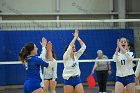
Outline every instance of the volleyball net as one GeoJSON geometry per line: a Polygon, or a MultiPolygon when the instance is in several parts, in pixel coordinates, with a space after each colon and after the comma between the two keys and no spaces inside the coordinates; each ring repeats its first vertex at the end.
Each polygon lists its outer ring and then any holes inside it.
{"type": "MultiPolygon", "coordinates": [[[[40,54],[41,50],[41,46],[39,42],[40,42],[42,37],[46,37],[48,41],[52,41],[53,45],[53,49],[55,52],[57,57],[58,67],[58,83],[63,83],[62,80],[63,62],[62,57],[64,53],[64,47],[69,44],[73,37],[71,33],[73,33],[75,29],[79,29],[80,33],[79,35],[81,38],[85,43],[87,47],[86,51],[84,53],[81,57],[79,61],[80,62],[81,76],[83,82],[86,82],[86,77],[90,74],[94,64],[94,62],[101,61],[110,61],[111,63],[113,75],[109,76],[109,81],[115,81],[116,68],[112,58],[116,48],[116,43],[117,39],[121,37],[125,37],[129,40],[130,44],[130,51],[134,52],[135,56],[134,60],[133,60],[136,65],[138,63],[137,62],[140,58],[140,30],[140,19],[108,19],[103,20],[1,20],[0,23],[0,40],[1,38],[0,45],[1,52],[0,55],[0,60],[1,76],[0,80],[1,82],[0,86],[3,85],[14,85],[23,84],[24,78],[24,72],[25,74],[24,68],[18,60],[18,54],[23,45],[28,42],[34,42],[37,46],[39,50],[38,56],[40,54]],[[104,55],[108,56],[109,59],[103,60],[94,60],[97,56],[97,50],[103,50],[104,55]],[[12,78],[7,78],[10,77],[12,78]]],[[[80,47],[80,46],[76,41],[76,45],[77,51],[80,47]]],[[[94,76],[96,77],[96,73],[94,76]]]]}
{"type": "Polygon", "coordinates": [[[140,23],[140,19],[107,19],[103,20],[4,20],[0,21],[0,29],[3,30],[32,30],[53,30],[57,29],[55,30],[61,29],[59,30],[66,29],[73,29],[77,28],[82,29],[111,29],[128,28],[139,28],[140,23]]]}

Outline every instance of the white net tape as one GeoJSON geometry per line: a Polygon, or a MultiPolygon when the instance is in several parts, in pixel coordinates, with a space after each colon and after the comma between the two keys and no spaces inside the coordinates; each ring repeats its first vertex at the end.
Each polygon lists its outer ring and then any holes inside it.
{"type": "MultiPolygon", "coordinates": [[[[79,60],[80,63],[85,62],[104,62],[108,61],[113,62],[113,59],[100,59],[98,60],[91,59],[87,60],[79,60]]],[[[23,64],[19,61],[10,61],[8,62],[0,62],[0,65],[7,65],[10,64],[8,65],[13,64],[23,64]]],[[[140,58],[134,58],[133,61],[137,61],[140,60],[140,58]]],[[[57,60],[57,63],[63,63],[63,60],[57,60]]]]}
{"type": "Polygon", "coordinates": [[[56,22],[61,23],[74,23],[74,22],[78,23],[79,21],[79,23],[83,22],[87,23],[92,22],[96,22],[94,23],[99,22],[140,22],[140,19],[106,19],[102,20],[1,20],[0,23],[30,23],[34,22],[41,23],[58,23],[56,22]]]}
{"type": "Polygon", "coordinates": [[[3,30],[37,30],[35,29],[40,30],[38,29],[43,30],[51,30],[58,29],[56,30],[61,29],[59,30],[66,29],[73,29],[77,28],[82,29],[109,29],[126,28],[131,28],[129,27],[133,28],[135,27],[139,28],[140,19],[107,19],[103,20],[0,20],[0,29],[3,30]]]}

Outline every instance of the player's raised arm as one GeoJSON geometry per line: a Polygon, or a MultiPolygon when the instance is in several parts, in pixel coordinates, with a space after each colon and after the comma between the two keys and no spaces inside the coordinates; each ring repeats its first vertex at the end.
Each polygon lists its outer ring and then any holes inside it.
{"type": "Polygon", "coordinates": [[[65,54],[64,52],[63,59],[66,60],[67,59],[71,52],[73,47],[74,47],[75,42],[78,37],[78,33],[79,35],[78,31],[75,31],[74,35],[73,33],[74,37],[73,39],[67,48],[65,50],[65,54]]]}

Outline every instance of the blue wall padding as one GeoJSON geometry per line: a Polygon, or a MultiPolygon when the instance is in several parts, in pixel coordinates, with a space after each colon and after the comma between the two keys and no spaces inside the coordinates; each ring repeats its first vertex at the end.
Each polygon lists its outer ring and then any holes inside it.
{"type": "MultiPolygon", "coordinates": [[[[55,51],[58,60],[62,60],[63,55],[64,51],[64,47],[70,43],[73,37],[72,34],[75,31],[69,30],[42,30],[30,30],[22,31],[24,30],[20,31],[0,31],[0,50],[1,48],[0,57],[0,61],[17,61],[18,59],[18,54],[23,45],[28,42],[33,42],[37,45],[38,49],[38,53],[39,55],[41,51],[41,47],[40,42],[42,37],[46,37],[48,41],[52,41],[53,45],[53,50],[55,51]]],[[[133,31],[132,29],[114,29],[112,30],[80,30],[80,36],[81,38],[85,43],[87,47],[86,51],[84,53],[81,57],[80,59],[95,59],[97,55],[96,52],[98,49],[102,49],[103,50],[105,55],[106,55],[110,58],[112,58],[113,55],[116,47],[116,40],[121,37],[125,37],[129,39],[129,41],[133,43],[134,40],[133,31]]],[[[12,85],[23,84],[24,80],[25,71],[23,65],[0,65],[0,85],[12,85]]],[[[91,72],[94,63],[89,63],[83,62],[85,63],[80,63],[81,74],[81,78],[83,82],[85,82],[87,77],[91,72]]],[[[63,64],[59,64],[58,67],[58,83],[63,83],[62,73],[63,69],[63,64]]],[[[116,70],[115,63],[111,62],[113,74],[108,78],[109,80],[110,81],[115,81],[115,76],[116,70]]],[[[80,46],[78,42],[76,42],[76,46],[77,50],[81,47],[80,46]]],[[[96,79],[96,73],[94,74],[96,79]]]]}

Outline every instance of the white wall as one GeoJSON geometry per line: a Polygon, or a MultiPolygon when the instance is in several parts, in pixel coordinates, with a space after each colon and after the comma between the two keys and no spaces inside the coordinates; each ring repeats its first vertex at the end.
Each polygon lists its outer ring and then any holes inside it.
{"type": "MultiPolygon", "coordinates": [[[[2,4],[2,9],[3,13],[7,13],[12,12],[15,10],[17,10],[22,13],[51,13],[56,11],[56,0],[0,0],[0,4],[2,4]],[[12,9],[9,9],[10,8],[12,9]]],[[[111,0],[60,0],[60,11],[63,12],[70,12],[68,13],[75,12],[83,12],[83,10],[91,12],[109,12],[109,1],[111,0]]]]}
{"type": "MultiPolygon", "coordinates": [[[[0,5],[1,3],[0,7],[4,13],[6,13],[13,12],[15,8],[16,11],[17,10],[22,13],[49,13],[56,12],[56,0],[0,0],[0,5]]],[[[110,0],[60,0],[60,11],[63,12],[70,12],[68,13],[75,12],[81,12],[83,13],[84,11],[93,12],[110,12],[110,0]]],[[[130,7],[127,8],[131,11],[140,11],[139,7],[138,9],[140,2],[140,0],[128,0],[127,2],[130,7]]],[[[117,0],[114,0],[114,4],[115,10],[119,10],[117,8],[117,0]]]]}
{"type": "Polygon", "coordinates": [[[9,13],[9,12],[11,13],[17,10],[19,13],[44,13],[51,12],[55,12],[55,5],[56,7],[55,2],[55,0],[1,0],[0,2],[2,5],[2,9],[3,13],[9,13]]]}
{"type": "MultiPolygon", "coordinates": [[[[52,13],[56,12],[56,0],[0,0],[0,8],[3,12],[4,13],[35,13],[52,13]]],[[[110,1],[112,0],[60,0],[60,12],[65,13],[78,13],[95,12],[110,12],[110,1]]],[[[132,11],[136,12],[140,12],[140,7],[139,9],[140,1],[140,0],[126,0],[127,7],[127,11],[133,12],[132,11]]],[[[118,9],[118,0],[113,0],[114,2],[114,9],[117,13],[118,9]]]]}
{"type": "Polygon", "coordinates": [[[80,12],[111,12],[109,11],[110,9],[109,3],[110,5],[109,1],[111,0],[61,0],[61,5],[60,3],[61,7],[60,9],[62,13],[63,12],[77,12],[75,13],[80,12]]]}

